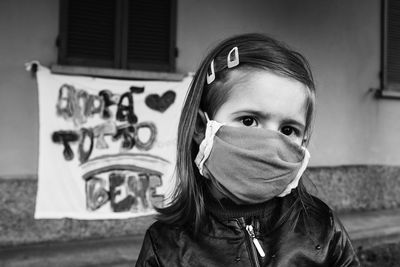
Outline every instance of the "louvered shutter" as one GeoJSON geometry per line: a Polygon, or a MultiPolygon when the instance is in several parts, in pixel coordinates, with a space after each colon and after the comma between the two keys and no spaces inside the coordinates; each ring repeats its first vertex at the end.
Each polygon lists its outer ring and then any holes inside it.
{"type": "Polygon", "coordinates": [[[384,56],[384,75],[385,83],[384,87],[390,90],[400,91],[400,0],[386,0],[385,7],[385,19],[384,23],[386,28],[385,27],[384,56]]]}
{"type": "Polygon", "coordinates": [[[59,64],[68,65],[102,67],[144,70],[174,71],[175,63],[175,39],[176,17],[176,0],[60,0],[60,27],[59,50],[59,64]]]}
{"type": "Polygon", "coordinates": [[[172,0],[130,0],[129,3],[127,49],[127,67],[130,69],[148,69],[170,71],[174,71],[175,51],[175,42],[174,38],[175,34],[175,16],[174,12],[175,6],[172,0]]]}
{"type": "Polygon", "coordinates": [[[59,60],[60,64],[88,66],[115,67],[118,65],[118,58],[116,55],[117,19],[116,0],[69,0],[67,1],[62,1],[63,9],[61,12],[62,19],[61,24],[61,51],[59,60]]]}

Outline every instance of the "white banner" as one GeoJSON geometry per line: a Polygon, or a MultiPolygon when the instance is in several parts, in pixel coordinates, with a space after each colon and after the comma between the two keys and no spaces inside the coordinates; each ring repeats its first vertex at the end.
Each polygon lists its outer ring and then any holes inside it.
{"type": "Polygon", "coordinates": [[[136,217],[154,213],[153,204],[161,205],[173,187],[177,130],[181,108],[192,77],[186,77],[181,82],[159,81],[132,81],[52,74],[49,69],[39,65],[37,72],[37,78],[39,93],[39,122],[40,126],[38,184],[35,218],[110,219],[136,217]]]}

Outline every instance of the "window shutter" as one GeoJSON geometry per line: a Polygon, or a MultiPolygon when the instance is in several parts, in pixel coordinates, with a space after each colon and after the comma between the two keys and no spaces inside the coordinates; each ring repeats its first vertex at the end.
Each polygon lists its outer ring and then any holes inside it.
{"type": "Polygon", "coordinates": [[[59,59],[60,64],[88,66],[114,67],[118,64],[116,54],[116,7],[116,0],[63,0],[61,12],[61,21],[60,28],[61,38],[60,42],[62,52],[59,59]]]}
{"type": "Polygon", "coordinates": [[[59,45],[59,64],[68,65],[145,70],[166,71],[175,71],[175,49],[176,9],[176,0],[60,0],[60,37],[58,41],[59,45]]]}
{"type": "Polygon", "coordinates": [[[386,33],[387,37],[386,38],[386,67],[387,71],[386,75],[387,83],[387,87],[391,90],[400,90],[400,0],[388,0],[386,13],[387,15],[386,28],[387,26],[386,33]]]}
{"type": "Polygon", "coordinates": [[[132,69],[144,69],[168,71],[173,71],[175,63],[175,23],[176,17],[175,12],[176,4],[174,0],[129,0],[129,7],[127,37],[127,46],[126,50],[127,60],[127,68],[132,69]]]}

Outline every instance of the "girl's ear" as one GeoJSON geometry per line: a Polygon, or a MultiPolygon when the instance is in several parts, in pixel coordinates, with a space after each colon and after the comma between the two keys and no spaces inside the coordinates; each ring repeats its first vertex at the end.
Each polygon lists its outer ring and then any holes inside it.
{"type": "Polygon", "coordinates": [[[302,146],[306,146],[308,142],[308,138],[309,137],[305,136],[304,137],[301,144],[302,146]]]}
{"type": "Polygon", "coordinates": [[[207,120],[205,115],[203,111],[199,110],[197,115],[194,133],[193,138],[195,142],[199,145],[201,143],[205,136],[205,132],[207,123],[207,120]]]}

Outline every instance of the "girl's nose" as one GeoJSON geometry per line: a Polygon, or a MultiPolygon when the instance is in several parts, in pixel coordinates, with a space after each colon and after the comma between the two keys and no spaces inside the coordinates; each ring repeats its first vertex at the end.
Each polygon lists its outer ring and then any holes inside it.
{"type": "Polygon", "coordinates": [[[263,129],[274,131],[279,131],[279,124],[274,122],[265,122],[261,125],[263,129]]]}

